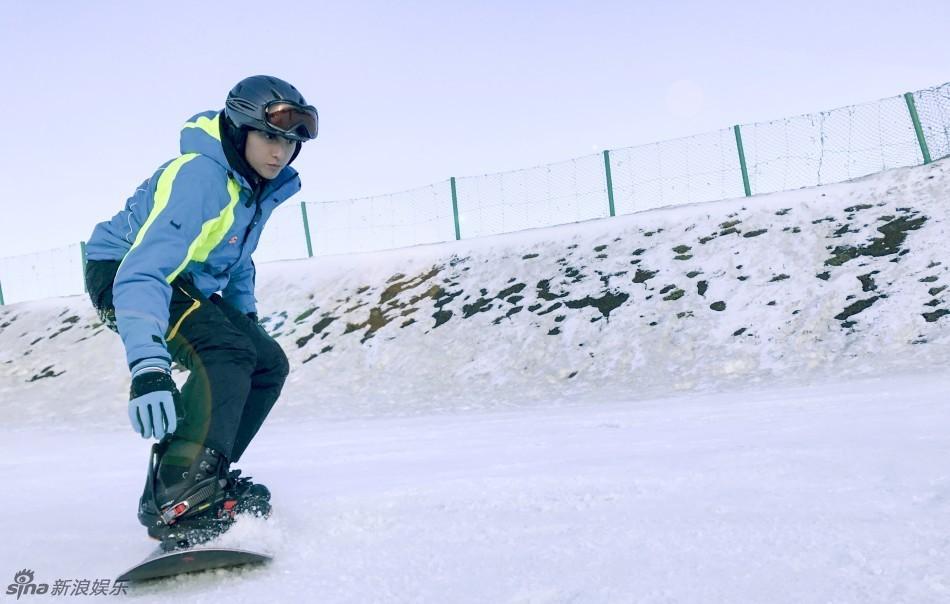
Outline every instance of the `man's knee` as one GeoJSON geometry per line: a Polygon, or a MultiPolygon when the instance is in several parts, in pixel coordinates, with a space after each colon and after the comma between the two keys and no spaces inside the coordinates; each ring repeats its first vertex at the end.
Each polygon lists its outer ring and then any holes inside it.
{"type": "Polygon", "coordinates": [[[266,345],[258,349],[258,367],[262,369],[270,376],[272,381],[283,384],[289,374],[290,369],[288,358],[280,345],[273,339],[268,336],[266,345]]]}

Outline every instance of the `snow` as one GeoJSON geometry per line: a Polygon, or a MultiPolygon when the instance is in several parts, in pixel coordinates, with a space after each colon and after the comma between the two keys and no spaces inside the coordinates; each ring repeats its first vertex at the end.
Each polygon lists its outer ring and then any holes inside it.
{"type": "MultiPolygon", "coordinates": [[[[946,394],[950,376],[921,375],[898,378],[874,378],[842,384],[675,397],[645,402],[585,400],[556,409],[539,408],[406,418],[389,417],[273,423],[262,433],[243,465],[275,490],[276,513],[270,520],[242,520],[222,544],[264,548],[277,556],[268,568],[197,574],[142,587],[140,601],[239,602],[286,601],[359,602],[939,602],[950,599],[950,556],[946,528],[950,519],[946,394]]],[[[31,430],[5,430],[0,448],[0,478],[9,490],[0,569],[33,568],[39,580],[112,577],[152,549],[131,512],[140,488],[146,444],[121,430],[31,430]]]]}
{"type": "MultiPolygon", "coordinates": [[[[258,295],[265,324],[287,350],[293,369],[281,401],[239,466],[274,491],[274,517],[242,520],[220,542],[275,553],[271,566],[180,577],[133,590],[139,600],[398,602],[950,602],[950,473],[947,469],[950,343],[946,313],[948,163],[944,161],[844,183],[780,194],[658,210],[612,219],[390,252],[266,264],[259,266],[258,295]]],[[[83,297],[69,297],[0,307],[0,482],[5,488],[0,574],[34,569],[37,581],[113,578],[154,548],[135,518],[149,447],[125,425],[127,375],[118,338],[101,327],[83,297]]]]}

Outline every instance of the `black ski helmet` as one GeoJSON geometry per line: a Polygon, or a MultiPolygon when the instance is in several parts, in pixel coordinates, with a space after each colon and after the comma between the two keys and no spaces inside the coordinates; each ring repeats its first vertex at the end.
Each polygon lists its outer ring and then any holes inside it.
{"type": "Polygon", "coordinates": [[[225,105],[225,115],[234,125],[243,130],[248,128],[272,133],[299,142],[315,139],[317,135],[317,110],[308,104],[300,92],[291,84],[274,76],[256,75],[242,80],[232,88],[228,95],[225,105]],[[290,107],[287,111],[281,112],[283,117],[287,117],[289,110],[292,114],[287,127],[281,129],[269,120],[268,107],[290,107]]]}

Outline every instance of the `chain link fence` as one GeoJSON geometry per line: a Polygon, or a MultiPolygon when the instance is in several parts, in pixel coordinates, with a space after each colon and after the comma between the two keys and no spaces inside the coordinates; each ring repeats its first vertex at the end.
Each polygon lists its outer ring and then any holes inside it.
{"type": "Polygon", "coordinates": [[[919,91],[912,94],[921,125],[922,133],[932,159],[938,159],[950,155],[950,82],[941,86],[919,91]]]}
{"type": "Polygon", "coordinates": [[[735,134],[731,128],[714,132],[668,141],[609,151],[616,213],[625,214],[669,205],[710,201],[742,196],[744,190],[735,134]]]}
{"type": "MultiPolygon", "coordinates": [[[[364,252],[491,235],[630,213],[661,207],[783,191],[849,180],[888,169],[924,164],[950,155],[950,85],[939,86],[863,104],[789,118],[732,127],[691,137],[614,150],[523,170],[459,178],[398,193],[332,202],[286,204],[272,215],[255,256],[256,262],[364,252]]],[[[0,304],[82,292],[82,243],[54,250],[0,260],[0,304]]]]}
{"type": "Polygon", "coordinates": [[[307,203],[301,206],[306,216],[313,255],[325,255],[354,253],[444,241],[453,238],[453,210],[450,180],[445,182],[397,193],[335,202],[307,203]]]}
{"type": "Polygon", "coordinates": [[[741,126],[749,170],[752,193],[766,193],[844,181],[890,168],[921,164],[923,159],[908,107],[903,97],[892,97],[877,102],[776,121],[741,126]]]}
{"type": "Polygon", "coordinates": [[[28,300],[83,293],[85,289],[84,283],[83,244],[78,243],[59,248],[17,256],[0,258],[0,304],[28,300]]]}
{"type": "Polygon", "coordinates": [[[608,215],[607,192],[603,159],[597,154],[528,169],[457,179],[457,192],[458,218],[460,234],[466,238],[484,236],[604,217],[608,215]]]}

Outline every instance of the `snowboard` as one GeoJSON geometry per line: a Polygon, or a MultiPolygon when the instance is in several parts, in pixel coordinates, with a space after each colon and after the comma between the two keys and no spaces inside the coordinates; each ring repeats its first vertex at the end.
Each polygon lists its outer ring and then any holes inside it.
{"type": "Polygon", "coordinates": [[[176,550],[167,552],[160,549],[118,577],[115,581],[132,583],[174,576],[181,574],[213,569],[233,567],[270,562],[273,557],[268,554],[239,549],[215,547],[176,550]]]}

